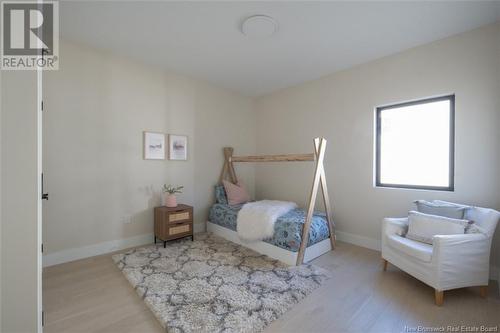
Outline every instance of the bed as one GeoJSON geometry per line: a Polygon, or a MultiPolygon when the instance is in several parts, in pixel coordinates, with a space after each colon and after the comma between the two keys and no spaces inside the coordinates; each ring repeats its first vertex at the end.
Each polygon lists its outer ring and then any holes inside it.
{"type": "MultiPolygon", "coordinates": [[[[335,228],[332,215],[331,203],[328,194],[326,177],[323,163],[325,155],[327,140],[323,138],[315,138],[313,142],[314,148],[313,153],[299,154],[287,154],[234,156],[232,147],[223,147],[224,161],[219,180],[219,190],[216,186],[216,204],[211,208],[207,225],[207,230],[231,241],[242,245],[291,265],[300,265],[334,249],[335,245],[335,228]],[[221,185],[226,181],[238,185],[234,164],[241,162],[259,163],[264,162],[315,162],[314,174],[307,207],[307,211],[296,209],[285,214],[275,220],[276,216],[272,216],[271,222],[277,221],[272,225],[265,218],[259,221],[265,222],[263,229],[254,229],[250,219],[246,219],[249,207],[245,207],[241,227],[245,228],[245,232],[260,231],[267,236],[273,233],[272,226],[274,226],[274,233],[272,237],[259,241],[246,242],[240,239],[237,232],[237,217],[241,207],[228,205],[227,199],[220,196],[225,193],[224,189],[220,190],[221,185]],[[321,192],[326,214],[314,211],[318,192],[321,192]]],[[[261,202],[261,207],[265,210],[266,203],[261,202]]],[[[251,207],[260,206],[258,204],[251,207]]]]}
{"type": "MultiPolygon", "coordinates": [[[[246,242],[240,239],[236,231],[238,213],[243,205],[229,205],[225,197],[224,188],[221,186],[215,186],[216,198],[216,202],[210,209],[207,227],[208,231],[237,243],[253,249],[259,252],[286,263],[292,265],[296,263],[297,255],[301,242],[306,211],[300,209],[295,209],[278,218],[274,227],[274,237],[256,242],[246,242]]],[[[309,261],[326,252],[332,249],[330,244],[328,223],[325,213],[321,212],[314,212],[309,232],[309,236],[304,261],[309,261]]]]}

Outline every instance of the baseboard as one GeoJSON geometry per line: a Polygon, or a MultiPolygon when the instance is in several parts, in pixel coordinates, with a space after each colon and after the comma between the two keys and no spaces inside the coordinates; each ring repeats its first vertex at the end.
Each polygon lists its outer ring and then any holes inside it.
{"type": "Polygon", "coordinates": [[[104,254],[132,247],[153,243],[153,234],[145,234],[143,235],[136,236],[129,238],[109,241],[91,245],[77,248],[74,248],[48,254],[43,256],[43,267],[47,267],[59,264],[90,257],[104,254]]]}
{"type": "Polygon", "coordinates": [[[381,244],[380,240],[375,239],[350,233],[339,231],[335,231],[336,239],[340,241],[356,245],[377,251],[381,251],[381,244]]]}
{"type": "Polygon", "coordinates": [[[193,233],[199,233],[206,232],[207,228],[206,223],[194,223],[193,226],[193,233]]]}
{"type": "MultiPolygon", "coordinates": [[[[56,252],[49,254],[43,256],[43,267],[47,267],[68,262],[117,251],[132,247],[150,244],[153,242],[153,234],[145,234],[143,235],[136,236],[129,238],[109,241],[82,247],[69,249],[56,252]]],[[[206,223],[195,223],[193,226],[193,233],[206,232],[206,223]]]]}

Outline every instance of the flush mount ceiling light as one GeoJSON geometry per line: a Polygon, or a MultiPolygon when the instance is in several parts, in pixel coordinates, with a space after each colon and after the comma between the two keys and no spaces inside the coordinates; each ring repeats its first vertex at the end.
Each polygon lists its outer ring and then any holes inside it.
{"type": "Polygon", "coordinates": [[[241,26],[241,32],[245,35],[251,37],[265,37],[273,35],[278,29],[278,24],[275,19],[269,16],[265,15],[255,15],[249,17],[244,20],[241,26]]]}

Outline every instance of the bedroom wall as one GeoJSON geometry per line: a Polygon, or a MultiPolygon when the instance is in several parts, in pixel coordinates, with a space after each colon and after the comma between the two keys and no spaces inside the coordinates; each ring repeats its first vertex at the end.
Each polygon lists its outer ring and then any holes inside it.
{"type": "MultiPolygon", "coordinates": [[[[325,165],[339,238],[374,248],[379,246],[382,218],[386,216],[405,216],[415,199],[440,199],[500,209],[500,97],[500,24],[492,25],[416,48],[265,96],[256,101],[257,119],[257,153],[287,153],[310,152],[312,148],[312,137],[323,136],[329,140],[325,165]],[[447,192],[378,188],[373,187],[374,108],[379,105],[450,93],[456,93],[456,155],[455,192],[447,192]]],[[[256,170],[257,198],[279,198],[305,204],[309,193],[312,179],[312,165],[296,163],[281,167],[270,165],[259,165],[256,170]]],[[[492,261],[500,268],[500,230],[496,230],[492,261]]]]}
{"type": "MultiPolygon", "coordinates": [[[[44,77],[44,168],[47,190],[50,194],[50,200],[44,203],[44,225],[43,234],[46,251],[45,265],[119,248],[152,242],[153,224],[153,207],[160,205],[160,189],[163,183],[183,184],[185,188],[177,201],[195,206],[195,231],[204,230],[209,208],[213,201],[213,186],[217,181],[223,161],[222,146],[231,145],[246,153],[255,152],[255,118],[251,99],[191,78],[162,71],[106,52],[63,40],[60,46],[60,70],[46,73],[44,77]],[[156,161],[143,159],[143,130],[188,135],[188,161],[156,161]]],[[[253,194],[254,167],[240,167],[239,172],[253,194]]]]}

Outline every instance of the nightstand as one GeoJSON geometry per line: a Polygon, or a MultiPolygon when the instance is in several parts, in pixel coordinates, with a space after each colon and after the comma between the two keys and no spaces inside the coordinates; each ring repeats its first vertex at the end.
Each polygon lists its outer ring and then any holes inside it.
{"type": "Polygon", "coordinates": [[[165,248],[167,240],[171,240],[190,236],[194,241],[193,234],[193,207],[186,205],[180,204],[176,207],[171,208],[166,206],[154,207],[154,240],[156,245],[157,238],[163,241],[165,248]]]}

